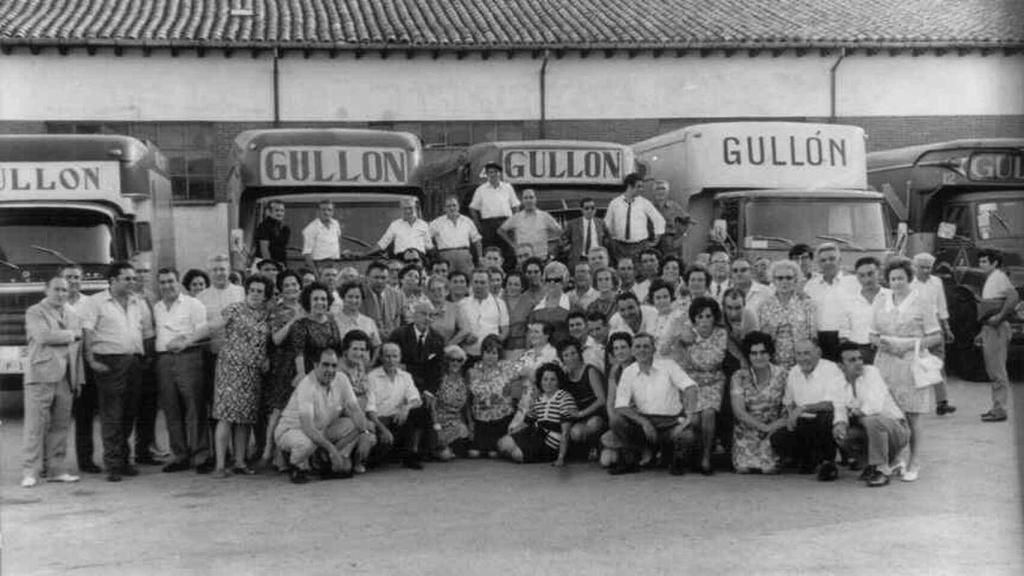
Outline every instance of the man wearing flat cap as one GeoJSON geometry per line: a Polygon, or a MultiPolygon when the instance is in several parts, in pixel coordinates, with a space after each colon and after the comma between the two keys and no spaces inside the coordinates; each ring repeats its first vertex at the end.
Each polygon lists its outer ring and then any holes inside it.
{"type": "Polygon", "coordinates": [[[488,162],[484,167],[487,180],[475,189],[469,208],[472,216],[482,237],[482,246],[498,246],[503,247],[503,254],[506,262],[512,262],[515,255],[505,248],[505,243],[498,235],[498,231],[501,226],[520,207],[520,202],[516,195],[512,185],[502,180],[502,167],[497,162],[488,162]]]}

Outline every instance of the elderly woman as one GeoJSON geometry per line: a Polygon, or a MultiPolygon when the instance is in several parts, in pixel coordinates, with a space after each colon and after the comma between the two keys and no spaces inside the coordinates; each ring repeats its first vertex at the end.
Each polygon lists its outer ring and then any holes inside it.
{"type": "Polygon", "coordinates": [[[770,335],[774,339],[776,351],[773,362],[788,370],[796,363],[794,352],[795,342],[816,336],[816,312],[814,304],[809,297],[797,288],[802,273],[798,264],[789,260],[781,260],[772,263],[768,271],[773,283],[774,293],[766,296],[760,305],[757,312],[760,330],[770,335]]]}
{"type": "Polygon", "coordinates": [[[333,298],[328,287],[321,283],[315,282],[302,290],[298,299],[305,314],[294,322],[288,336],[288,346],[294,359],[295,375],[293,382],[297,384],[299,380],[312,370],[323,349],[329,347],[340,350],[341,338],[337,324],[329,313],[333,298]]]}
{"type": "Polygon", "coordinates": [[[565,374],[560,366],[554,363],[545,363],[537,369],[534,381],[534,400],[529,409],[522,425],[513,427],[508,435],[500,439],[498,446],[501,453],[513,461],[524,463],[549,462],[558,467],[564,466],[568,447],[568,437],[573,417],[577,414],[577,407],[571,395],[564,389],[565,381],[565,374]]]}
{"type": "Polygon", "coordinates": [[[351,282],[342,285],[338,292],[341,299],[341,306],[333,315],[338,327],[339,339],[343,339],[347,333],[353,330],[361,330],[370,337],[373,349],[378,349],[382,342],[375,320],[361,313],[364,296],[364,289],[362,284],[351,282]]]}
{"type": "Polygon", "coordinates": [[[707,296],[701,296],[694,299],[690,305],[688,315],[693,327],[692,339],[684,340],[685,351],[682,364],[688,374],[698,384],[698,411],[701,415],[702,451],[700,469],[702,474],[707,475],[713,474],[710,458],[714,445],[717,414],[722,405],[725,380],[723,366],[728,346],[728,336],[726,331],[721,325],[721,312],[716,300],[707,296]]]}
{"type": "Polygon", "coordinates": [[[564,288],[569,279],[567,267],[560,262],[554,261],[546,265],[543,272],[543,280],[546,288],[543,296],[537,303],[527,318],[528,323],[548,323],[552,328],[554,333],[550,340],[560,341],[568,336],[567,320],[571,308],[569,295],[565,293],[564,288]]]}
{"type": "Polygon", "coordinates": [[[419,265],[415,264],[406,264],[399,273],[399,286],[404,298],[404,306],[402,314],[402,324],[408,324],[412,322],[413,310],[417,303],[425,302],[429,302],[429,298],[423,293],[423,285],[424,275],[419,265]]]}
{"type": "MultiPolygon", "coordinates": [[[[277,276],[277,286],[281,299],[270,307],[269,322],[271,332],[270,375],[263,397],[264,403],[264,412],[268,414],[267,425],[267,437],[263,454],[260,463],[260,467],[268,467],[275,456],[274,433],[281,412],[286,406],[293,391],[295,374],[294,351],[287,344],[289,333],[293,325],[304,313],[299,301],[301,278],[296,272],[286,271],[277,276]]],[[[278,462],[279,468],[284,466],[283,460],[278,462]]]]}
{"type": "Polygon", "coordinates": [[[730,388],[731,402],[734,419],[732,458],[736,472],[744,474],[756,471],[766,474],[774,474],[780,470],[781,463],[770,442],[771,434],[787,425],[783,407],[783,401],[788,371],[770,362],[774,352],[774,343],[770,335],[753,330],[742,338],[742,349],[750,368],[740,369],[733,374],[730,388]]]}
{"type": "Polygon", "coordinates": [[[469,387],[464,369],[467,358],[465,351],[458,346],[450,345],[444,349],[446,368],[432,401],[428,399],[428,406],[431,411],[437,438],[436,450],[438,459],[445,461],[451,460],[457,455],[461,457],[466,456],[471,446],[470,416],[469,387]]]}
{"type": "Polygon", "coordinates": [[[506,344],[510,358],[517,358],[526,347],[527,318],[532,311],[534,306],[532,299],[524,294],[524,278],[519,272],[512,272],[505,278],[504,298],[509,316],[509,332],[506,344]]]}
{"type": "Polygon", "coordinates": [[[450,293],[449,298],[452,303],[457,303],[468,296],[469,292],[469,276],[465,273],[461,271],[454,271],[449,274],[449,289],[450,293]]]}
{"type": "Polygon", "coordinates": [[[215,373],[213,416],[217,421],[215,432],[216,464],[214,476],[220,478],[230,476],[225,464],[229,441],[233,438],[232,452],[235,462],[232,473],[250,475],[255,473],[245,464],[251,426],[258,421],[260,385],[268,364],[267,345],[270,339],[270,328],[268,321],[267,302],[274,296],[274,287],[269,279],[261,275],[253,275],[244,282],[246,300],[225,307],[222,311],[222,324],[225,336],[223,347],[218,355],[215,373]]]}
{"type": "Polygon", "coordinates": [[[452,343],[452,339],[459,331],[461,320],[459,313],[458,306],[448,300],[449,291],[448,290],[449,282],[446,277],[438,276],[431,276],[427,283],[427,295],[434,308],[434,316],[431,327],[439,333],[446,343],[452,343]]]}
{"type": "MultiPolygon", "coordinates": [[[[632,336],[626,332],[617,332],[610,335],[607,343],[608,358],[606,363],[608,367],[607,384],[608,384],[606,410],[609,424],[619,416],[614,407],[614,401],[616,394],[618,381],[624,369],[634,361],[632,354],[632,336]]],[[[621,442],[618,436],[609,431],[602,434],[600,441],[601,445],[600,465],[607,469],[618,462],[620,451],[626,448],[621,442]]],[[[648,455],[647,460],[652,456],[648,455]]]]}
{"type": "Polygon", "coordinates": [[[886,264],[885,275],[892,293],[874,300],[871,333],[871,341],[879,348],[874,363],[887,384],[897,405],[905,414],[911,429],[910,448],[901,479],[910,482],[918,478],[920,469],[917,459],[919,453],[921,432],[920,415],[934,409],[932,387],[916,388],[912,368],[915,358],[915,345],[924,350],[943,341],[942,331],[933,307],[927,298],[910,288],[913,277],[912,267],[908,259],[898,259],[886,264]]]}
{"type": "Polygon", "coordinates": [[[658,314],[653,335],[657,344],[657,355],[664,358],[672,357],[676,334],[684,316],[683,312],[674,305],[675,291],[672,285],[661,278],[657,278],[651,282],[648,294],[647,302],[657,310],[658,314]]]}
{"type": "Polygon", "coordinates": [[[473,433],[474,448],[469,451],[469,457],[477,457],[484,453],[492,458],[497,456],[497,441],[508,433],[509,426],[515,413],[516,401],[512,394],[512,382],[519,377],[512,362],[500,359],[503,353],[501,341],[497,335],[488,335],[483,340],[481,346],[481,361],[474,365],[469,372],[470,410],[471,416],[470,427],[473,433]]]}
{"type": "Polygon", "coordinates": [[[571,426],[569,430],[569,438],[573,443],[593,447],[606,427],[604,418],[606,401],[603,375],[595,366],[585,363],[583,358],[582,345],[575,339],[570,338],[559,346],[559,357],[565,369],[564,389],[572,396],[579,411],[571,419],[571,426]]]}
{"type": "Polygon", "coordinates": [[[617,303],[616,298],[618,291],[618,277],[615,271],[607,267],[596,269],[594,275],[594,286],[600,295],[587,307],[587,314],[589,315],[594,312],[602,313],[608,319],[617,312],[617,303]]]}
{"type": "Polygon", "coordinates": [[[197,269],[189,269],[183,277],[181,285],[188,291],[189,295],[196,297],[207,288],[211,285],[209,276],[205,271],[197,269]]]}

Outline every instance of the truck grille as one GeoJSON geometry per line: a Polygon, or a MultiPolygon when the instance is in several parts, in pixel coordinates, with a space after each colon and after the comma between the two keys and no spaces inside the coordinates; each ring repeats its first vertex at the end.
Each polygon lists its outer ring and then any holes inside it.
{"type": "Polygon", "coordinates": [[[44,296],[42,290],[35,292],[0,293],[0,345],[26,345],[25,322],[25,312],[27,308],[41,300],[44,296]]]}

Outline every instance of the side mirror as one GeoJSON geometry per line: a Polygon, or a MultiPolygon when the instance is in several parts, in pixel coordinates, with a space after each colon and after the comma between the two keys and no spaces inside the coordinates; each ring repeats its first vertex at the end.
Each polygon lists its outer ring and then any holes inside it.
{"type": "Polygon", "coordinates": [[[151,226],[150,222],[136,222],[134,228],[136,250],[140,252],[148,252],[153,250],[153,246],[151,226]]]}

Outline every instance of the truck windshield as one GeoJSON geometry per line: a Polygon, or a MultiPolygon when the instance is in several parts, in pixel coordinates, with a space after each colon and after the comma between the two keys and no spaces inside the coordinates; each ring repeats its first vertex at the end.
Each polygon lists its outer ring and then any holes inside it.
{"type": "Polygon", "coordinates": [[[746,230],[748,236],[784,238],[794,243],[819,244],[824,240],[838,242],[843,249],[879,251],[886,249],[886,235],[881,204],[871,202],[864,202],[808,200],[754,200],[748,203],[745,210],[746,230]]]}
{"type": "Polygon", "coordinates": [[[43,208],[7,208],[0,211],[0,259],[16,265],[50,264],[63,262],[58,256],[39,249],[34,246],[56,251],[78,264],[107,264],[112,262],[112,224],[106,215],[90,210],[43,208]]]}
{"type": "Polygon", "coordinates": [[[977,227],[979,238],[986,240],[997,239],[1020,238],[1024,237],[1024,199],[1020,200],[1015,199],[986,202],[978,202],[976,210],[977,227]]]}

